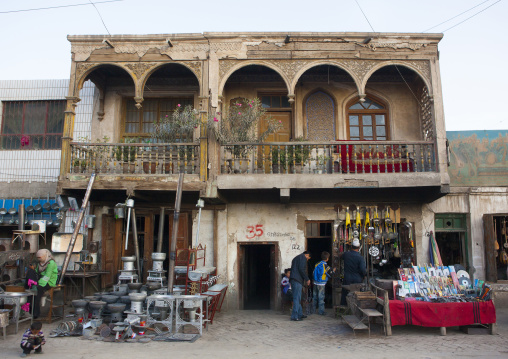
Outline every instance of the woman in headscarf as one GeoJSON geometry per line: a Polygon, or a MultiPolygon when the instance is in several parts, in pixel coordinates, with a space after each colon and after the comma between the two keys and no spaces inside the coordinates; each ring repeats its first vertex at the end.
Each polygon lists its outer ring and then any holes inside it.
{"type": "Polygon", "coordinates": [[[34,298],[33,317],[38,318],[40,314],[40,307],[41,299],[45,291],[51,287],[55,287],[57,282],[58,272],[57,264],[56,264],[50,251],[46,249],[40,249],[36,254],[36,260],[37,262],[35,266],[28,270],[26,277],[28,286],[35,283],[37,288],[37,293],[34,298]]]}

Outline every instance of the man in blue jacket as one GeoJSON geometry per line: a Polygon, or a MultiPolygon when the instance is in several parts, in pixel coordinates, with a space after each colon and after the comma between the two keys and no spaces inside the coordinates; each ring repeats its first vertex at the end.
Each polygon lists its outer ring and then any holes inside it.
{"type": "Polygon", "coordinates": [[[328,272],[330,268],[327,263],[331,255],[325,251],[321,253],[321,261],[316,264],[313,274],[313,281],[314,285],[313,292],[314,308],[318,307],[318,315],[324,315],[326,314],[324,309],[325,307],[324,301],[325,297],[325,287],[330,275],[328,272]]]}
{"type": "Polygon", "coordinates": [[[307,262],[311,257],[310,253],[306,251],[301,254],[295,257],[292,261],[291,267],[290,282],[293,294],[293,309],[291,315],[291,321],[299,321],[307,317],[303,313],[301,302],[302,291],[303,285],[310,286],[310,280],[307,273],[307,262]]]}

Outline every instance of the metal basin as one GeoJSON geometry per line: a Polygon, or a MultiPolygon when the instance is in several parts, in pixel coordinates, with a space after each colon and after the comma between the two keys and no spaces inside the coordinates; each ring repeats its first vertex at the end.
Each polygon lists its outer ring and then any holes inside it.
{"type": "Polygon", "coordinates": [[[152,254],[152,259],[156,261],[162,261],[166,259],[166,253],[155,252],[153,253],[152,254]]]}
{"type": "Polygon", "coordinates": [[[114,303],[118,301],[118,296],[110,295],[104,295],[101,297],[101,301],[103,301],[109,304],[110,304],[114,303]]]}
{"type": "Polygon", "coordinates": [[[16,297],[20,298],[20,305],[25,305],[23,304],[27,303],[27,297],[28,297],[26,292],[5,292],[1,294],[3,295],[1,296],[6,297],[16,298],[16,297]]]}
{"type": "Polygon", "coordinates": [[[146,299],[147,295],[143,293],[130,293],[129,296],[132,302],[133,301],[144,301],[146,299]]]}

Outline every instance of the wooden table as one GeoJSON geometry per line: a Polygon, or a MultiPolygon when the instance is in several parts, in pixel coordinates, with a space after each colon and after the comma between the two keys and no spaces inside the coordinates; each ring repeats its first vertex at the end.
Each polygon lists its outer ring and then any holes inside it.
{"type": "MultiPolygon", "coordinates": [[[[68,272],[65,274],[65,278],[68,278],[70,283],[71,283],[71,287],[76,289],[80,295],[80,299],[86,296],[86,283],[87,281],[92,285],[96,292],[101,292],[100,283],[98,287],[92,280],[94,278],[99,278],[103,274],[107,274],[110,272],[104,271],[97,271],[89,272],[68,272]],[[81,279],[81,291],[80,286],[76,283],[75,279],[81,279]]],[[[72,298],[72,296],[68,296],[68,298],[72,298]]]]}

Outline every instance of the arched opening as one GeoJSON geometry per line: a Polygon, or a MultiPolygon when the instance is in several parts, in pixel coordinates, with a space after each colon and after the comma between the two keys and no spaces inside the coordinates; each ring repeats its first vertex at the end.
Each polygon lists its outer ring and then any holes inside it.
{"type": "Polygon", "coordinates": [[[348,103],[347,108],[347,134],[349,140],[375,141],[388,140],[390,139],[388,120],[388,106],[380,100],[371,96],[368,96],[362,101],[358,98],[348,103]]]}
{"type": "MultiPolygon", "coordinates": [[[[266,109],[267,118],[272,118],[282,124],[282,128],[276,133],[270,135],[264,140],[267,142],[285,142],[291,140],[293,130],[292,109],[288,100],[288,92],[286,84],[281,75],[271,68],[261,65],[248,65],[235,71],[228,78],[225,84],[223,92],[223,106],[230,106],[231,100],[237,98],[251,99],[255,98],[259,98],[265,111],[266,109]]],[[[267,125],[262,119],[259,125],[260,134],[264,131],[267,125]]]]}
{"type": "Polygon", "coordinates": [[[315,141],[327,141],[334,140],[341,137],[341,112],[338,111],[337,104],[343,103],[343,101],[354,93],[357,93],[357,86],[352,76],[345,70],[333,64],[322,64],[313,67],[305,71],[299,78],[295,86],[296,108],[297,115],[296,124],[296,129],[297,137],[304,137],[308,140],[315,141]]]}
{"type": "Polygon", "coordinates": [[[116,129],[120,128],[117,116],[121,108],[122,97],[125,96],[135,97],[135,85],[133,80],[127,71],[118,66],[106,64],[95,68],[86,76],[84,84],[80,91],[79,97],[82,100],[77,104],[74,134],[74,138],[81,139],[86,138],[93,142],[100,140],[108,139],[113,142],[118,141],[122,134],[116,129]]]}
{"type": "Polygon", "coordinates": [[[387,65],[377,70],[369,77],[365,87],[366,94],[375,93],[382,95],[390,105],[389,111],[390,115],[390,124],[387,130],[390,134],[389,139],[394,140],[402,140],[415,141],[432,139],[434,135],[430,97],[427,86],[418,73],[407,67],[400,65],[387,65]]]}
{"type": "Polygon", "coordinates": [[[133,98],[125,98],[123,104],[122,137],[133,137],[146,138],[151,136],[156,128],[156,124],[166,117],[171,118],[171,114],[178,108],[182,109],[189,106],[196,108],[198,104],[199,86],[199,82],[194,73],[184,65],[172,63],[161,66],[155,70],[148,78],[145,83],[143,91],[143,99],[142,107],[138,109],[133,98]]]}

